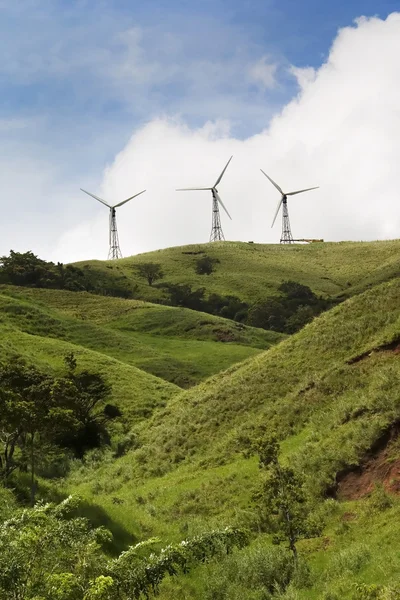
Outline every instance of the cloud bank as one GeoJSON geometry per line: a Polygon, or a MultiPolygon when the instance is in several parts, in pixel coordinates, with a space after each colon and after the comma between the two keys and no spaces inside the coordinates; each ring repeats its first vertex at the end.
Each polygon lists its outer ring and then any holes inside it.
{"type": "MultiPolygon", "coordinates": [[[[106,169],[99,189],[90,190],[115,203],[145,188],[147,193],[122,207],[117,214],[122,252],[124,256],[163,247],[208,241],[211,225],[211,197],[209,192],[175,192],[175,188],[205,186],[213,183],[231,154],[235,156],[219,187],[220,194],[232,216],[232,222],[221,212],[222,223],[226,239],[263,242],[278,242],[280,235],[279,219],[272,231],[270,225],[280,195],[260,172],[261,167],[287,191],[319,185],[320,189],[288,199],[294,237],[333,240],[367,240],[400,237],[400,172],[398,165],[400,144],[400,13],[393,13],[385,21],[378,18],[359,18],[354,25],[339,31],[326,62],[318,70],[291,68],[299,86],[299,93],[272,121],[267,129],[245,140],[235,139],[231,134],[221,106],[221,120],[193,129],[178,119],[162,118],[154,120],[135,132],[126,146],[106,169]]],[[[70,260],[107,257],[107,209],[93,201],[92,210],[95,217],[66,232],[54,249],[54,258],[70,260]]]]}

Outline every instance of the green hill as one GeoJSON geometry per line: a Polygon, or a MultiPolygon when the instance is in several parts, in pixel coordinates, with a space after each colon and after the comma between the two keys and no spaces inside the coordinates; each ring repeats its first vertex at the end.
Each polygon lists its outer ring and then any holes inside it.
{"type": "Polygon", "coordinates": [[[87,261],[76,264],[84,270],[87,277],[105,289],[115,287],[128,290],[136,297],[152,301],[165,298],[165,291],[156,284],[150,286],[138,275],[136,267],[146,262],[160,263],[165,277],[161,283],[191,284],[194,289],[205,287],[207,293],[232,294],[248,302],[274,294],[282,281],[293,280],[308,286],[317,294],[346,297],[362,291],[373,285],[400,275],[400,240],[372,242],[313,243],[308,245],[295,244],[291,245],[251,244],[240,242],[225,242],[169,248],[122,259],[118,261],[87,261]],[[214,272],[209,275],[197,275],[195,269],[197,260],[206,255],[218,260],[214,272]]]}
{"type": "Polygon", "coordinates": [[[141,540],[154,536],[173,542],[209,529],[232,525],[249,529],[251,542],[249,548],[195,569],[190,575],[164,581],[160,590],[160,599],[251,600],[385,600],[398,597],[399,586],[400,482],[400,241],[276,246],[234,243],[173,248],[110,263],[93,261],[79,266],[104,290],[125,288],[144,300],[129,300],[85,293],[5,286],[0,287],[0,356],[18,353],[49,368],[60,369],[65,352],[72,349],[84,366],[107,373],[117,403],[124,411],[123,431],[135,441],[118,459],[109,448],[72,463],[69,475],[64,480],[40,481],[40,494],[58,499],[72,492],[84,497],[84,513],[120,532],[119,545],[131,535],[141,540]],[[160,262],[166,283],[180,283],[206,289],[207,294],[234,295],[249,303],[275,293],[283,281],[292,280],[308,286],[316,293],[345,300],[288,338],[204,313],[148,302],[162,300],[166,289],[148,285],[136,273],[139,262],[160,262]],[[313,504],[314,518],[325,520],[322,536],[299,542],[299,553],[309,566],[278,586],[276,573],[284,571],[283,561],[254,505],[253,496],[260,486],[260,468],[252,450],[253,441],[265,433],[275,433],[281,441],[281,462],[296,469],[305,479],[307,492],[313,504]],[[219,260],[210,276],[195,274],[195,260],[204,253],[219,260]]]}
{"type": "MultiPolygon", "coordinates": [[[[92,471],[84,468],[70,476],[68,487],[99,503],[115,520],[142,535],[158,534],[178,539],[184,530],[194,533],[200,529],[228,523],[254,524],[255,517],[251,509],[251,497],[258,484],[258,468],[256,458],[245,456],[252,440],[264,430],[276,432],[283,440],[283,456],[306,474],[311,492],[321,503],[326,493],[333,494],[342,474],[362,464],[371,451],[384,448],[387,464],[399,458],[398,444],[387,446],[400,415],[400,366],[398,350],[400,343],[400,280],[393,280],[349,300],[318,318],[297,334],[262,354],[215,376],[193,389],[174,396],[165,408],[158,411],[136,431],[142,446],[112,464],[106,464],[92,471]],[[117,497],[122,504],[113,505],[111,497],[117,497]]],[[[392,566],[397,550],[385,541],[389,535],[384,517],[377,513],[373,527],[363,516],[369,505],[365,500],[360,506],[345,502],[334,507],[328,519],[332,564],[338,561],[333,548],[343,553],[346,545],[354,544],[354,554],[363,553],[362,539],[369,539],[370,548],[358,570],[348,572],[346,586],[358,579],[353,576],[365,567],[366,571],[374,573],[372,581],[385,583],[385,579],[373,563],[375,553],[381,552],[384,538],[386,556],[392,566]],[[354,524],[348,525],[339,533],[342,516],[350,510],[356,515],[354,524]]],[[[317,543],[309,546],[317,573],[323,569],[317,543]]],[[[327,581],[322,578],[312,594],[308,589],[300,598],[318,598],[327,581]]],[[[391,575],[400,577],[400,568],[395,566],[391,575]]],[[[400,505],[395,503],[392,514],[400,513],[400,505]]],[[[202,591],[201,577],[193,585],[202,591]]]]}
{"type": "Polygon", "coordinates": [[[33,355],[39,338],[53,338],[52,345],[57,348],[56,339],[76,345],[77,349],[86,348],[116,359],[183,387],[188,387],[217,372],[258,352],[283,339],[281,334],[257,329],[217,317],[181,308],[168,307],[137,301],[66,291],[0,286],[1,325],[11,327],[14,347],[16,343],[12,332],[16,329],[28,335],[24,339],[32,341],[33,355]]]}

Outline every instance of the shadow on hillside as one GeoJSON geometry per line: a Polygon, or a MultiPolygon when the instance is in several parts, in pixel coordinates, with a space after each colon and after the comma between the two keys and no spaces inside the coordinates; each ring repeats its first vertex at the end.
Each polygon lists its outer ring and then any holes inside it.
{"type": "MultiPolygon", "coordinates": [[[[79,517],[83,517],[89,520],[93,527],[104,527],[112,533],[112,541],[104,546],[104,550],[112,556],[117,556],[129,546],[138,542],[138,538],[132,534],[120,524],[114,521],[102,506],[89,502],[80,496],[80,501],[74,516],[79,517]]],[[[69,495],[53,489],[49,490],[41,489],[42,495],[45,500],[58,503],[64,500],[69,495]]]]}

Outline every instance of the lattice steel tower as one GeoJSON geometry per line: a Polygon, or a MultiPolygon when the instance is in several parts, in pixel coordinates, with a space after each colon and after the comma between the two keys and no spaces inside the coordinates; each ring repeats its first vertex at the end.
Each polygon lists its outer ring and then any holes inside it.
{"type": "Polygon", "coordinates": [[[273,227],[281,207],[282,205],[282,232],[281,236],[280,243],[287,244],[294,243],[293,236],[292,236],[287,203],[287,196],[295,195],[301,193],[318,188],[319,186],[314,187],[296,191],[287,193],[284,193],[282,189],[261,169],[261,171],[275,187],[281,194],[281,198],[278,204],[277,208],[271,227],[273,227]]]}
{"type": "Polygon", "coordinates": [[[145,192],[147,190],[144,190],[133,196],[128,198],[114,206],[112,206],[104,200],[93,194],[81,188],[81,192],[82,191],[91,196],[97,200],[104,205],[108,207],[110,211],[109,218],[109,246],[108,259],[117,259],[122,258],[122,254],[120,249],[119,242],[116,219],[116,209],[129,201],[134,198],[145,192]]]}
{"type": "Polygon", "coordinates": [[[109,248],[108,259],[117,259],[122,258],[122,253],[119,244],[119,242],[116,219],[116,211],[114,207],[110,211],[109,237],[109,248]]]}
{"type": "Polygon", "coordinates": [[[222,229],[221,225],[219,208],[218,201],[217,197],[213,193],[212,206],[212,227],[210,237],[210,242],[219,241],[225,241],[225,238],[222,229]]]}
{"type": "Polygon", "coordinates": [[[282,231],[281,236],[280,243],[287,244],[293,243],[293,237],[291,231],[289,215],[287,205],[287,200],[286,195],[282,201],[282,231]]]}
{"type": "Polygon", "coordinates": [[[230,219],[231,217],[225,206],[222,201],[219,195],[216,187],[220,182],[232,158],[232,155],[217,180],[214,186],[205,188],[189,188],[179,189],[175,191],[202,191],[206,190],[212,192],[212,227],[210,237],[210,242],[219,241],[226,241],[222,230],[220,218],[219,206],[220,204],[230,219]]]}

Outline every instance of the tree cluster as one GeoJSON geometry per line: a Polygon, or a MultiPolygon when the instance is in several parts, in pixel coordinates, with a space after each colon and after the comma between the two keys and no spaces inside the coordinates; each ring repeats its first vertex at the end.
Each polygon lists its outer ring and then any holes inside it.
{"type": "Polygon", "coordinates": [[[79,268],[73,265],[56,264],[42,260],[30,251],[23,253],[15,252],[11,250],[9,256],[0,256],[0,283],[20,286],[55,289],[64,289],[70,291],[85,291],[103,295],[108,295],[120,297],[132,297],[132,291],[120,286],[115,280],[110,278],[106,284],[92,280],[87,270],[79,268]]]}
{"type": "Polygon", "coordinates": [[[299,330],[316,316],[331,307],[332,301],[316,296],[309,287],[293,281],[288,281],[281,284],[278,289],[281,295],[271,297],[258,301],[249,308],[246,323],[252,326],[284,333],[292,334],[299,330]]]}
{"type": "Polygon", "coordinates": [[[221,316],[225,318],[241,321],[246,318],[247,310],[248,305],[233,295],[224,296],[217,294],[210,294],[207,298],[205,294],[206,288],[201,288],[193,289],[190,284],[181,284],[163,283],[158,286],[165,289],[169,297],[169,303],[173,306],[180,306],[207,313],[221,316]]]}
{"type": "Polygon", "coordinates": [[[117,408],[104,403],[111,391],[101,375],[86,371],[76,372],[76,358],[71,354],[66,356],[66,373],[60,377],[55,377],[42,371],[18,357],[6,363],[0,365],[0,474],[5,484],[16,469],[30,472],[31,503],[35,498],[35,475],[50,464],[56,464],[66,452],[75,457],[82,457],[87,450],[99,446],[110,441],[106,423],[120,414],[117,408]]]}

